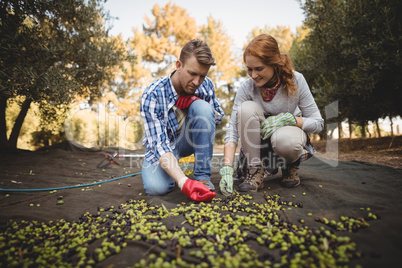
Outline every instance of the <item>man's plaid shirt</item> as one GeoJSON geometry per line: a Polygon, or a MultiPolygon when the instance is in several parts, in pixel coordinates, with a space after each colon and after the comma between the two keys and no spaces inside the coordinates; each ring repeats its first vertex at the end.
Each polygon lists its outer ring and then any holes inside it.
{"type": "MultiPolygon", "coordinates": [[[[178,138],[178,122],[174,110],[174,106],[178,98],[176,91],[175,91],[170,78],[173,73],[169,75],[161,78],[153,82],[144,92],[142,96],[140,110],[144,125],[145,132],[142,143],[146,146],[145,158],[149,162],[156,165],[161,155],[167,152],[171,152],[174,147],[173,143],[178,138]]],[[[207,76],[200,87],[196,90],[195,95],[209,103],[213,106],[218,115],[215,124],[219,124],[224,114],[216,97],[213,84],[207,76]]]]}

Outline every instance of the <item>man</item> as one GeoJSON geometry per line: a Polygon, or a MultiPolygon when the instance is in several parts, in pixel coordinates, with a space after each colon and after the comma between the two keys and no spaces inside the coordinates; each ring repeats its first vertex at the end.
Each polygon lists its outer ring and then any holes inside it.
{"type": "Polygon", "coordinates": [[[216,124],[219,124],[223,116],[223,112],[215,95],[213,84],[207,76],[210,66],[215,65],[215,61],[207,44],[201,40],[195,39],[190,41],[184,46],[176,63],[176,70],[169,75],[153,82],[143,93],[141,101],[141,113],[144,122],[145,134],[143,140],[146,150],[142,173],[144,188],[148,195],[163,195],[173,190],[176,182],[185,195],[196,201],[211,201],[216,195],[214,185],[210,182],[211,170],[211,162],[216,124]],[[195,155],[194,174],[194,180],[188,178],[179,167],[178,159],[193,154],[195,155]]]}

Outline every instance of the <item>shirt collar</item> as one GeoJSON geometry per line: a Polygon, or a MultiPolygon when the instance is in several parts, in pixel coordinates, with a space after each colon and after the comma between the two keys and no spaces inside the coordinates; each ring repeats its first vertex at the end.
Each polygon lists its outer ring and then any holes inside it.
{"type": "Polygon", "coordinates": [[[175,90],[172,82],[171,77],[176,71],[175,69],[173,72],[169,74],[168,78],[170,86],[170,91],[168,95],[169,99],[168,109],[169,107],[169,109],[174,106],[178,98],[178,96],[176,90],[175,90]]]}

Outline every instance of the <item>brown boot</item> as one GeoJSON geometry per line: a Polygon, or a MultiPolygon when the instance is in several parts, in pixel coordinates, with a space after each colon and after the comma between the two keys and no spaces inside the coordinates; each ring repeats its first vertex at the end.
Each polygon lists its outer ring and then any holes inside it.
{"type": "Polygon", "coordinates": [[[256,167],[247,170],[247,176],[244,182],[239,185],[239,191],[244,192],[257,192],[257,190],[263,188],[264,173],[264,169],[261,167],[256,167]]]}
{"type": "Polygon", "coordinates": [[[287,167],[282,169],[282,179],[280,183],[281,186],[289,188],[298,187],[296,186],[300,185],[300,179],[298,175],[298,171],[300,163],[299,159],[295,162],[287,165],[287,167]]]}

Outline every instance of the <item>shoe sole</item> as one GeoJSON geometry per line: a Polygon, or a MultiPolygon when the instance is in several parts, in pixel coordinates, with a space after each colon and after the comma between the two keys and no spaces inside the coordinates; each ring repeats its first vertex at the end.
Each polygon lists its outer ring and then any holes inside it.
{"type": "Polygon", "coordinates": [[[300,181],[298,181],[298,183],[294,185],[288,185],[285,183],[281,182],[280,184],[282,187],[289,188],[294,188],[300,185],[300,181]]]}
{"type": "Polygon", "coordinates": [[[211,191],[215,191],[215,188],[211,181],[208,182],[210,183],[205,183],[201,181],[208,181],[206,180],[197,180],[200,182],[204,185],[211,191]]]}
{"type": "Polygon", "coordinates": [[[252,192],[254,193],[258,191],[258,190],[263,188],[264,187],[264,183],[261,183],[257,189],[246,189],[242,190],[239,186],[239,191],[242,192],[252,192]]]}

